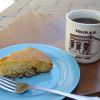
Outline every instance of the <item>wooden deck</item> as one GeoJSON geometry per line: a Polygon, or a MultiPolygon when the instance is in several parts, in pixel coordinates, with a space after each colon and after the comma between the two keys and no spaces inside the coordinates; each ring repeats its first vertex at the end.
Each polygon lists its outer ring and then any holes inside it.
{"type": "Polygon", "coordinates": [[[0,14],[0,29],[4,28],[5,27],[11,23],[16,17],[28,11],[33,10],[39,12],[40,12],[51,15],[64,16],[65,16],[66,13],[71,10],[78,9],[94,9],[100,11],[100,0],[15,0],[15,3],[7,9],[0,14]]]}

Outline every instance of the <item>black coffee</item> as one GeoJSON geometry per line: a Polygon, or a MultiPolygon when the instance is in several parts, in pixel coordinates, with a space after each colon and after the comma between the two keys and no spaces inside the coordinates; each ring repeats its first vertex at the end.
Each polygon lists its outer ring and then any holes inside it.
{"type": "Polygon", "coordinates": [[[91,24],[95,24],[100,23],[100,20],[98,20],[90,18],[76,18],[72,20],[79,23],[91,24]]]}

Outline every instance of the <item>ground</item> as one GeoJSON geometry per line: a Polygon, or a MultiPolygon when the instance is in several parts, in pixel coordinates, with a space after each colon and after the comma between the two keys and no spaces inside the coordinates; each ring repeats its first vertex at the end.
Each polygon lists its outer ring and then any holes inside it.
{"type": "Polygon", "coordinates": [[[7,9],[1,13],[0,14],[0,29],[1,29],[8,25],[18,16],[28,11],[33,10],[37,12],[41,12],[46,14],[53,15],[61,16],[65,16],[66,13],[71,10],[78,9],[94,9],[100,11],[100,0],[15,0],[15,3],[7,9]]]}

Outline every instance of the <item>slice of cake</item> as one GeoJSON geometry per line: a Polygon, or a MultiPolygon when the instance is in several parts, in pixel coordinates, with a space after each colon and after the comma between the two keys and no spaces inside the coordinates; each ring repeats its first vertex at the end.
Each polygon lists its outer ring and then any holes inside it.
{"type": "Polygon", "coordinates": [[[51,61],[46,54],[45,54],[41,51],[35,48],[25,48],[25,49],[17,51],[14,52],[9,55],[4,57],[0,59],[0,75],[2,76],[15,78],[18,77],[25,77],[34,75],[38,73],[46,72],[50,71],[52,67],[52,63],[51,61]]]}

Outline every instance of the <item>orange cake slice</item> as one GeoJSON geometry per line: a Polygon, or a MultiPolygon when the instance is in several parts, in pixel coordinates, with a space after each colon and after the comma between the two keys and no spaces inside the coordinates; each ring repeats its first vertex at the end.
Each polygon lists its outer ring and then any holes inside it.
{"type": "Polygon", "coordinates": [[[25,77],[34,75],[38,73],[47,72],[51,70],[52,68],[52,63],[48,56],[41,51],[35,48],[25,48],[25,49],[17,51],[14,52],[9,55],[4,57],[0,59],[0,75],[2,76],[15,78],[18,77],[25,77]]]}

